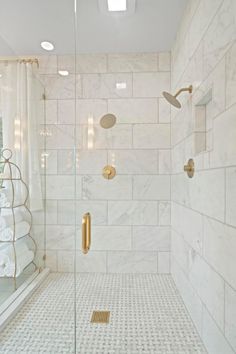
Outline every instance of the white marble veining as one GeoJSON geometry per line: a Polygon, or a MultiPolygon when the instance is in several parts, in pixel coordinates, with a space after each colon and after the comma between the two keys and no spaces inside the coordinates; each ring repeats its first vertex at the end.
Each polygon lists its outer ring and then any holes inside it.
{"type": "Polygon", "coordinates": [[[150,176],[135,176],[133,180],[134,181],[133,192],[134,198],[140,200],[169,200],[170,198],[170,177],[166,175],[162,175],[152,176],[148,175],[150,176]]]}
{"type": "Polygon", "coordinates": [[[108,70],[111,72],[153,72],[157,71],[158,67],[158,54],[156,53],[128,53],[126,54],[108,54],[108,70]]]}
{"type": "Polygon", "coordinates": [[[170,125],[168,124],[155,124],[157,125],[147,124],[140,125],[136,124],[138,125],[134,125],[133,132],[133,143],[135,148],[156,149],[161,149],[169,148],[170,146],[170,125]]]}
{"type": "Polygon", "coordinates": [[[134,226],[133,229],[133,239],[134,249],[138,251],[146,250],[147,251],[169,251],[170,243],[170,228],[168,227],[152,226],[134,226]]]}
{"type": "Polygon", "coordinates": [[[158,72],[156,73],[134,73],[133,76],[133,93],[134,97],[162,97],[162,91],[169,91],[170,89],[170,73],[168,72],[158,72]]]}

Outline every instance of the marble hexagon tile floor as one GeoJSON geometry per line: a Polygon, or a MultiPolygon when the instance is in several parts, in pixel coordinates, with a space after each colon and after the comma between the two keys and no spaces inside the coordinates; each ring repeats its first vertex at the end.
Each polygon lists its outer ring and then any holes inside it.
{"type": "MultiPolygon", "coordinates": [[[[207,353],[188,314],[170,275],[103,275],[83,274],[76,277],[76,296],[77,322],[76,335],[77,339],[76,352],[84,354],[109,354],[113,353],[126,354],[150,353],[167,354],[207,353]],[[110,324],[91,324],[90,320],[93,310],[106,310],[111,311],[110,324]]],[[[13,321],[7,326],[0,336],[0,353],[46,353],[50,354],[69,353],[75,353],[74,341],[75,333],[74,325],[75,321],[74,310],[75,306],[74,283],[74,276],[70,274],[51,273],[41,286],[17,315],[13,321]]]]}

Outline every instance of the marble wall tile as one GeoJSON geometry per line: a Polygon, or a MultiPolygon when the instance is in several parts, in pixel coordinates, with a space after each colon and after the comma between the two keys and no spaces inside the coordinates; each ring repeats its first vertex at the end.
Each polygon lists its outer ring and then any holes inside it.
{"type": "Polygon", "coordinates": [[[45,100],[45,110],[46,120],[46,124],[56,124],[57,122],[57,100],[45,100]]]}
{"type": "Polygon", "coordinates": [[[150,176],[134,176],[133,179],[133,195],[134,199],[141,200],[169,200],[170,198],[170,177],[166,175],[152,176],[148,175],[150,176]]]}
{"type": "Polygon", "coordinates": [[[110,251],[115,250],[113,251],[120,250],[131,250],[131,227],[123,226],[94,226],[93,229],[93,241],[91,245],[91,251],[110,251]]]}
{"type": "Polygon", "coordinates": [[[236,227],[236,167],[234,167],[226,169],[226,223],[236,227]]]}
{"type": "Polygon", "coordinates": [[[180,235],[172,228],[171,235],[171,249],[172,255],[185,274],[187,276],[188,276],[190,259],[191,253],[191,249],[189,245],[185,242],[183,237],[180,235]]]}
{"type": "Polygon", "coordinates": [[[128,73],[112,74],[83,74],[82,78],[83,88],[83,98],[115,98],[128,97],[132,97],[132,74],[128,73]],[[118,86],[119,84],[124,86],[120,87],[118,86]]]}
{"type": "Polygon", "coordinates": [[[113,225],[156,225],[158,221],[158,215],[157,204],[156,202],[144,201],[141,202],[137,201],[114,201],[108,201],[108,224],[113,225]]]}
{"type": "Polygon", "coordinates": [[[227,284],[226,283],[225,294],[225,334],[227,339],[228,339],[232,346],[235,351],[236,349],[236,291],[227,284]]]}
{"type": "Polygon", "coordinates": [[[228,226],[224,224],[209,218],[204,218],[204,255],[207,260],[218,273],[230,284],[236,289],[236,275],[235,271],[236,263],[235,255],[236,239],[236,229],[228,226]]]}
{"type": "Polygon", "coordinates": [[[62,250],[60,252],[59,250],[57,254],[58,258],[58,272],[71,272],[71,273],[75,271],[74,260],[74,251],[62,250]]]}
{"type": "Polygon", "coordinates": [[[118,123],[125,123],[129,124],[134,123],[158,123],[158,101],[154,98],[148,98],[150,99],[142,98],[130,98],[128,99],[108,99],[108,111],[111,113],[116,115],[118,123]]]}
{"type": "Polygon", "coordinates": [[[108,54],[108,71],[113,72],[148,72],[157,71],[158,65],[158,57],[157,53],[125,53],[123,54],[108,54]]]}
{"type": "Polygon", "coordinates": [[[47,176],[46,179],[46,195],[48,199],[73,199],[75,196],[75,177],[73,176],[62,176],[64,175],[58,176],[53,175],[51,176],[47,176]]]}
{"type": "Polygon", "coordinates": [[[45,212],[46,224],[57,224],[57,201],[55,200],[49,200],[48,198],[45,202],[45,212]]]}
{"type": "MultiPolygon", "coordinates": [[[[127,149],[132,148],[132,126],[125,124],[119,124],[110,129],[111,130],[106,129],[102,129],[101,126],[94,126],[94,130],[93,149],[127,149]]],[[[82,142],[78,143],[80,144],[84,150],[88,148],[88,130],[86,126],[83,129],[82,138],[82,142]]]]}
{"type": "Polygon", "coordinates": [[[57,160],[58,172],[59,175],[73,175],[75,172],[75,161],[74,150],[70,149],[66,149],[68,150],[57,150],[58,152],[57,160]]]}
{"type": "Polygon", "coordinates": [[[57,262],[57,251],[55,251],[47,250],[46,253],[46,267],[50,269],[51,272],[56,272],[58,271],[57,262]]]}
{"type": "Polygon", "coordinates": [[[75,141],[75,135],[74,126],[72,125],[47,125],[45,129],[46,141],[46,148],[49,149],[71,149],[74,147],[75,141]]]}
{"type": "Polygon", "coordinates": [[[159,173],[162,174],[170,174],[171,172],[171,150],[159,150],[159,173]]]}
{"type": "Polygon", "coordinates": [[[46,230],[46,245],[47,249],[52,250],[73,250],[75,245],[75,228],[74,226],[64,225],[47,225],[46,230]]]}
{"type": "Polygon", "coordinates": [[[169,274],[170,272],[170,252],[158,252],[158,273],[161,274],[169,274]]]}
{"type": "Polygon", "coordinates": [[[223,330],[224,326],[224,281],[199,255],[192,253],[189,263],[189,277],[190,281],[203,302],[207,307],[212,316],[215,320],[220,328],[223,330]]]}
{"type": "Polygon", "coordinates": [[[227,53],[226,58],[226,106],[227,108],[236,103],[236,99],[235,95],[236,89],[236,66],[235,62],[236,52],[236,40],[233,45],[227,53]]]}
{"type": "Polygon", "coordinates": [[[61,70],[66,70],[71,74],[76,72],[75,69],[75,65],[76,59],[75,55],[58,55],[58,71],[61,70]]]}
{"type": "Polygon", "coordinates": [[[106,271],[106,267],[107,257],[106,252],[97,251],[90,251],[84,258],[84,255],[79,251],[76,256],[76,271],[80,273],[86,272],[93,273],[105,273],[106,271]]]}
{"type": "Polygon", "coordinates": [[[180,234],[191,247],[195,249],[198,253],[202,254],[203,242],[203,218],[201,214],[190,209],[173,202],[172,204],[171,217],[172,226],[174,230],[180,234]],[[184,214],[184,219],[183,217],[184,214]]]}
{"type": "Polygon", "coordinates": [[[62,224],[63,225],[75,225],[75,216],[76,212],[75,205],[75,201],[73,200],[58,200],[58,211],[57,209],[58,215],[58,223],[62,224]]]}
{"type": "Polygon", "coordinates": [[[146,149],[162,149],[169,148],[170,146],[170,125],[168,124],[144,124],[142,125],[134,125],[133,130],[133,143],[135,148],[146,149]]]}
{"type": "Polygon", "coordinates": [[[83,177],[82,199],[104,200],[130,200],[132,197],[132,176],[116,176],[116,178],[112,180],[107,180],[102,176],[93,176],[89,175],[83,177]]]}
{"type": "Polygon", "coordinates": [[[202,309],[203,305],[199,297],[196,293],[195,289],[193,288],[185,274],[178,264],[174,257],[172,257],[171,262],[171,273],[175,282],[176,285],[179,290],[182,297],[187,308],[196,327],[199,333],[201,333],[202,329],[202,309]]]}
{"type": "Polygon", "coordinates": [[[77,169],[76,172],[78,174],[94,174],[101,175],[103,167],[107,164],[107,151],[105,150],[80,150],[78,153],[77,169]]]}
{"type": "Polygon", "coordinates": [[[158,72],[156,73],[134,73],[133,76],[133,93],[134,97],[162,97],[162,91],[169,91],[170,89],[170,73],[168,72],[158,72]]]}
{"type": "Polygon", "coordinates": [[[133,229],[133,246],[134,250],[141,251],[169,251],[170,247],[170,228],[168,227],[152,226],[134,226],[133,229]]]}
{"type": "MultiPolygon", "coordinates": [[[[236,38],[236,27],[235,23],[236,13],[236,4],[234,0],[225,0],[222,2],[221,0],[217,0],[218,3],[222,3],[222,5],[218,11],[208,30],[203,42],[204,44],[204,74],[207,75],[215,66],[218,61],[224,56],[231,45],[236,38]]],[[[211,0],[211,7],[210,11],[212,12],[212,9],[217,9],[215,1],[211,0]]],[[[203,17],[207,18],[205,15],[203,17]]],[[[209,19],[206,20],[209,21],[209,19]]]]}
{"type": "Polygon", "coordinates": [[[46,150],[41,152],[41,163],[40,168],[41,166],[41,174],[43,175],[45,172],[47,175],[52,174],[57,174],[57,170],[58,166],[57,161],[57,150],[46,150]]]}
{"type": "Polygon", "coordinates": [[[78,73],[105,73],[107,70],[107,58],[106,54],[79,54],[76,59],[77,59],[76,64],[76,69],[78,73]]]}
{"type": "Polygon", "coordinates": [[[160,202],[159,203],[159,224],[164,226],[165,225],[170,225],[171,223],[171,203],[169,202],[162,201],[160,202]]]}
{"type": "MultiPolygon", "coordinates": [[[[88,118],[93,118],[94,125],[95,124],[99,124],[101,117],[107,113],[107,100],[103,99],[80,99],[76,101],[76,114],[77,124],[88,124],[88,118]]],[[[111,111],[111,113],[115,113],[113,112],[111,111]]]]}
{"type": "Polygon", "coordinates": [[[234,351],[213,319],[207,310],[206,307],[203,307],[203,316],[202,333],[202,337],[206,348],[209,354],[234,354],[234,351]]]}
{"type": "Polygon", "coordinates": [[[170,52],[161,52],[158,54],[159,62],[159,71],[170,71],[171,69],[171,61],[170,52]]]}
{"type": "Polygon", "coordinates": [[[95,225],[107,225],[107,201],[88,201],[79,200],[76,204],[76,223],[80,225],[83,216],[86,212],[90,212],[92,220],[92,224],[95,225]]]}
{"type": "Polygon", "coordinates": [[[236,147],[235,143],[236,129],[236,122],[235,118],[236,112],[236,105],[234,105],[219,116],[215,118],[214,122],[213,139],[213,149],[211,157],[211,166],[216,167],[221,166],[219,167],[234,165],[236,162],[236,147]]]}
{"type": "Polygon", "coordinates": [[[58,124],[75,124],[75,101],[73,100],[58,100],[58,124]]]}
{"type": "Polygon", "coordinates": [[[160,98],[158,99],[159,105],[159,123],[169,123],[170,121],[170,113],[171,113],[170,109],[170,105],[164,98],[160,98]]]}
{"type": "Polygon", "coordinates": [[[128,150],[112,150],[108,151],[108,164],[111,164],[115,166],[117,174],[157,174],[158,170],[158,154],[156,150],[139,150],[132,149],[128,150]]]}
{"type": "Polygon", "coordinates": [[[40,75],[43,74],[56,74],[57,72],[57,56],[55,55],[42,55],[38,57],[39,62],[39,66],[38,71],[40,75]]]}
{"type": "Polygon", "coordinates": [[[108,261],[107,265],[109,274],[110,273],[157,273],[157,254],[154,252],[129,252],[108,252],[108,261]]]}
{"type": "Polygon", "coordinates": [[[45,87],[46,99],[50,100],[51,99],[71,99],[75,98],[75,79],[74,75],[70,75],[66,77],[63,77],[59,75],[45,75],[40,77],[44,78],[43,79],[43,83],[45,87]]]}

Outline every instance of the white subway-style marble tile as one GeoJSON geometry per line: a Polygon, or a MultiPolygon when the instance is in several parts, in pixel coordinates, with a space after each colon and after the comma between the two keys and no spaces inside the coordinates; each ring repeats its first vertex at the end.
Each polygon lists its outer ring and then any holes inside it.
{"type": "Polygon", "coordinates": [[[170,198],[170,177],[167,175],[160,175],[154,176],[148,175],[146,176],[134,176],[133,179],[133,198],[139,200],[169,200],[170,198]]]}
{"type": "Polygon", "coordinates": [[[158,72],[156,73],[134,73],[133,76],[133,93],[134,97],[162,97],[162,92],[165,91],[170,91],[170,73],[168,72],[158,72]]]}
{"type": "Polygon", "coordinates": [[[152,226],[145,226],[141,225],[143,226],[134,226],[133,229],[133,249],[137,251],[169,251],[170,247],[170,228],[168,227],[152,226]]]}
{"type": "Polygon", "coordinates": [[[133,126],[133,143],[135,148],[146,149],[166,149],[170,148],[170,125],[168,124],[144,124],[140,125],[138,124],[133,126]]]}
{"type": "Polygon", "coordinates": [[[108,261],[107,265],[108,269],[108,273],[157,273],[157,253],[153,252],[123,252],[119,252],[108,252],[108,261]]]}
{"type": "Polygon", "coordinates": [[[157,71],[158,67],[158,54],[156,53],[124,53],[122,54],[108,54],[108,71],[111,72],[153,72],[157,71]]]}

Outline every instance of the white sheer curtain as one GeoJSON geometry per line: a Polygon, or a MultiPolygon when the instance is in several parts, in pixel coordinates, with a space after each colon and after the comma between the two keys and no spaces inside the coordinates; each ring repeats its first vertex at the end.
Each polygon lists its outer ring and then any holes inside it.
{"type": "Polygon", "coordinates": [[[3,148],[8,148],[12,150],[13,154],[13,160],[19,167],[22,173],[22,177],[29,187],[29,204],[31,211],[41,210],[43,205],[42,200],[42,193],[40,173],[39,129],[39,121],[38,117],[40,100],[38,83],[33,73],[32,64],[28,63],[9,62],[4,65],[1,81],[1,103],[3,130],[3,148]]]}

